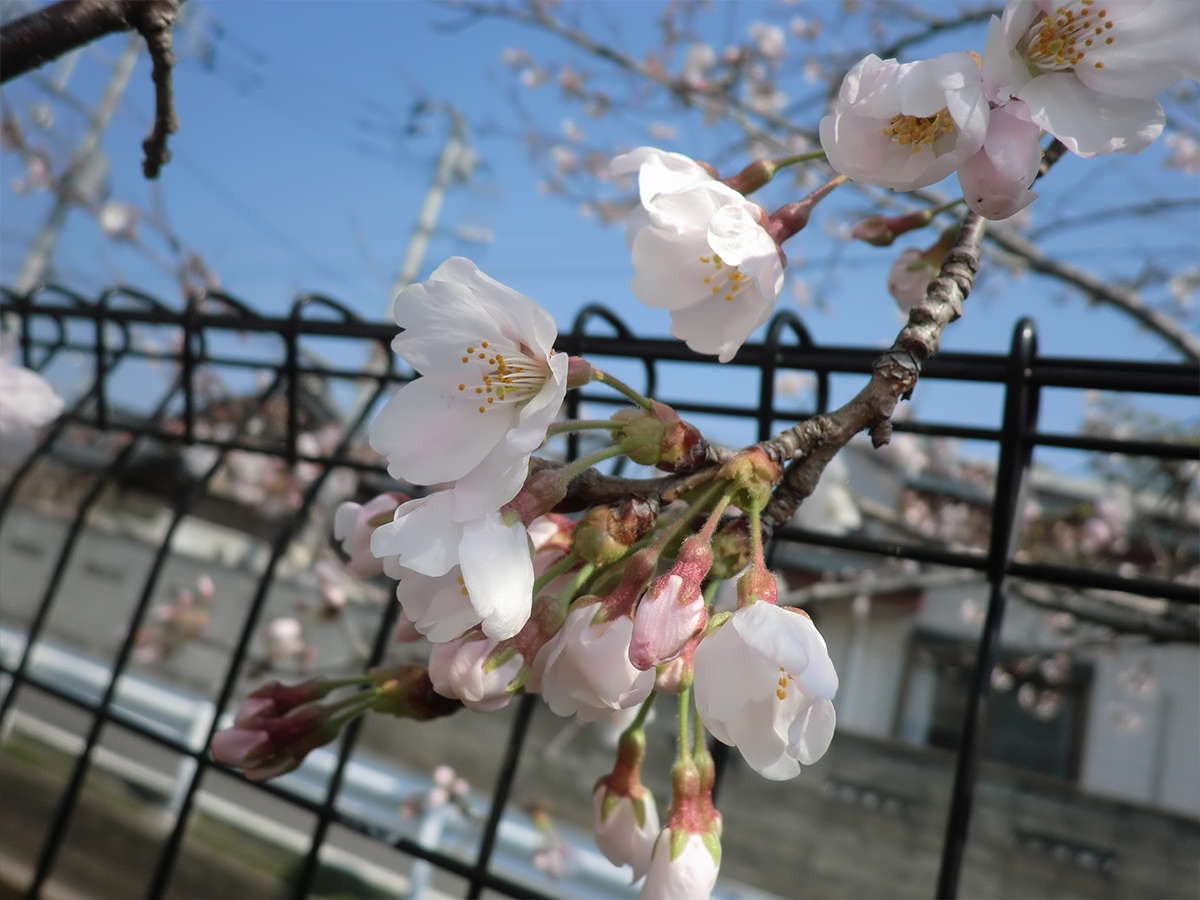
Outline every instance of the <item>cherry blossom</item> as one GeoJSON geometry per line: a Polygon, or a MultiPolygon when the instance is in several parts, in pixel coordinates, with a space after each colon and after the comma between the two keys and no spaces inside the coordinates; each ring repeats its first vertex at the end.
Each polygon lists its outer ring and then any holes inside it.
{"type": "Polygon", "coordinates": [[[409,499],[403,494],[390,492],[379,495],[363,505],[348,501],[341,504],[335,514],[333,529],[335,539],[341,542],[345,553],[350,557],[347,568],[359,578],[372,578],[382,573],[384,569],[382,561],[373,556],[370,551],[370,540],[375,528],[391,520],[396,509],[409,499]]]}
{"type": "Polygon", "coordinates": [[[37,431],[57,418],[63,410],[63,400],[41,375],[13,362],[15,354],[15,343],[0,339],[0,462],[20,462],[33,451],[37,444],[37,431]]]}
{"type": "Polygon", "coordinates": [[[509,686],[526,662],[523,656],[515,651],[505,660],[501,661],[494,652],[500,642],[493,638],[486,638],[480,631],[471,631],[449,642],[435,644],[429,657],[429,674],[435,691],[444,696],[460,699],[470,710],[481,713],[491,712],[506,706],[511,698],[509,686]]]}
{"type": "Polygon", "coordinates": [[[652,857],[645,882],[638,896],[650,900],[695,900],[709,897],[715,885],[719,868],[719,860],[708,847],[702,834],[689,832],[677,854],[673,852],[675,832],[669,828],[664,828],[654,845],[652,857]]]}
{"type": "Polygon", "coordinates": [[[393,350],[423,375],[402,387],[383,408],[370,429],[370,445],[387,458],[392,477],[420,484],[457,483],[455,515],[461,522],[504,504],[518,492],[526,477],[530,454],[545,440],[546,430],[558,413],[566,392],[567,356],[555,354],[552,348],[557,332],[552,317],[532,300],[486,276],[471,261],[455,256],[438,267],[428,281],[405,288],[395,300],[394,318],[405,330],[393,340],[393,350]],[[419,439],[412,431],[419,422],[419,439]]]}
{"type": "Polygon", "coordinates": [[[694,686],[696,707],[704,725],[722,742],[738,747],[749,764],[763,776],[773,780],[785,780],[799,774],[801,764],[810,765],[823,755],[832,737],[836,719],[832,699],[837,689],[837,677],[821,635],[806,614],[759,600],[737,609],[717,631],[704,637],[694,654],[694,686]]]}
{"type": "Polygon", "coordinates": [[[905,64],[868,55],[844,77],[834,110],[820,122],[820,139],[832,168],[856,181],[903,192],[930,185],[948,177],[983,146],[990,112],[976,58],[967,52],[958,52],[905,64]]]}
{"type": "Polygon", "coordinates": [[[1040,144],[1041,129],[1031,121],[1027,105],[1021,101],[1014,100],[992,112],[983,148],[959,167],[958,176],[964,199],[970,208],[987,219],[998,220],[1009,218],[1032,203],[1038,194],[1028,189],[1037,175],[1042,156],[1040,144]]]}
{"type": "Polygon", "coordinates": [[[1099,2],[1095,0],[1008,0],[1001,19],[992,18],[983,56],[984,81],[990,100],[1002,104],[1016,98],[1028,104],[1031,121],[1056,137],[1082,158],[1115,152],[1138,153],[1156,139],[1162,131],[1165,115],[1154,97],[1183,78],[1200,79],[1200,13],[1194,3],[1169,0],[1099,2]]]}
{"type": "Polygon", "coordinates": [[[385,562],[385,572],[402,580],[396,592],[408,615],[418,629],[435,641],[448,641],[479,621],[486,636],[502,640],[516,635],[528,619],[532,603],[534,573],[526,527],[519,521],[507,523],[503,515],[495,509],[463,522],[456,519],[458,487],[405,503],[396,510],[394,521],[377,527],[371,539],[371,552],[379,557],[393,557],[385,562]],[[428,576],[427,580],[416,579],[402,570],[428,576]],[[467,613],[466,600],[474,613],[467,613]]]}
{"type": "Polygon", "coordinates": [[[783,259],[775,240],[767,230],[768,219],[764,209],[715,179],[709,170],[687,157],[644,147],[615,158],[610,167],[615,174],[638,172],[641,207],[635,210],[627,224],[626,241],[631,250],[635,274],[631,282],[631,293],[648,306],[667,309],[672,317],[671,334],[697,352],[716,355],[722,363],[730,360],[749,335],[770,317],[783,283],[783,259]]]}
{"type": "Polygon", "coordinates": [[[615,710],[636,706],[647,698],[655,682],[655,671],[638,671],[629,661],[629,649],[634,620],[627,615],[619,615],[611,619],[593,621],[602,604],[593,602],[575,606],[557,635],[541,648],[534,660],[527,690],[541,694],[553,712],[561,716],[577,715],[584,722],[597,721],[615,710]]]}

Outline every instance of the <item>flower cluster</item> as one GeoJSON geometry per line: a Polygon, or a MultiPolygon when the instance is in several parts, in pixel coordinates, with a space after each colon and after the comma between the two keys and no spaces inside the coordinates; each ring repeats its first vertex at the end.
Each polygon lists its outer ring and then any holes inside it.
{"type": "MultiPolygon", "coordinates": [[[[309,750],[332,739],[347,720],[367,710],[427,720],[465,707],[480,713],[499,710],[519,693],[539,694],[552,712],[587,723],[635,716],[618,743],[615,766],[593,789],[595,835],[603,855],[643,879],[642,897],[703,897],[718,877],[723,821],[713,804],[714,769],[704,734],[737,748],[749,765],[767,779],[790,779],[821,758],[833,741],[838,678],[822,636],[805,611],[781,605],[762,547],[786,465],[800,458],[794,443],[767,441],[734,452],[711,448],[694,425],[584,360],[556,352],[554,319],[534,301],[488,277],[467,259],[452,258],[395,297],[396,351],[419,376],[400,387],[371,425],[370,442],[405,489],[339,507],[332,527],[355,577],[394,579],[402,614],[396,640],[427,643],[428,662],[373,670],[363,677],[257,689],[211,747],[216,758],[261,779],[294,769],[309,750]],[[679,728],[670,807],[661,823],[654,796],[641,784],[649,709],[659,693],[679,699],[679,728]],[[605,420],[562,420],[566,392],[590,383],[611,387],[633,403],[605,420]],[[584,429],[608,433],[602,448],[572,462],[533,456],[552,436],[584,429]],[[667,473],[658,479],[606,479],[590,467],[616,456],[667,473]],[[736,577],[736,609],[713,608],[718,584],[736,577]]],[[[963,202],[984,218],[1007,218],[1030,203],[1045,131],[1080,156],[1141,150],[1160,133],[1162,113],[1152,95],[1196,71],[1197,25],[1179,3],[1011,0],[993,21],[982,56],[962,51],[906,64],[869,56],[850,71],[820,129],[824,154],[838,175],[802,199],[769,212],[748,198],[780,170],[823,153],[757,160],[729,178],[686,156],[643,146],[611,160],[612,176],[636,176],[639,202],[626,227],[636,298],[670,313],[672,333],[694,350],[728,362],[773,312],[784,278],[784,242],[805,227],[817,203],[847,179],[907,192],[957,174],[964,197],[943,207],[870,218],[853,228],[854,237],[882,247],[963,202]]],[[[959,236],[951,227],[928,249],[907,248],[892,268],[887,287],[905,309],[920,305],[959,236]]],[[[266,629],[268,661],[306,660],[299,623],[284,618],[266,629]]],[[[569,847],[546,825],[547,844],[535,864],[560,875],[569,866],[569,847]]],[[[1085,536],[1099,547],[1119,541],[1119,529],[1098,514],[1085,536]]],[[[783,33],[763,29],[758,37],[762,58],[776,58],[783,33]]],[[[696,53],[688,80],[696,91],[711,63],[696,53]]]]}
{"type": "Polygon", "coordinates": [[[966,204],[987,219],[1007,219],[1038,196],[1029,190],[1041,162],[1040,136],[1048,133],[1082,158],[1115,152],[1138,153],[1156,139],[1163,129],[1164,115],[1154,96],[1184,78],[1200,78],[1200,20],[1191,4],[1172,0],[1132,3],[1119,0],[1008,0],[1001,18],[993,17],[981,56],[965,51],[903,64],[869,55],[851,70],[842,83],[836,105],[820,124],[821,140],[831,166],[859,182],[904,191],[927,186],[957,172],[966,204]]]}

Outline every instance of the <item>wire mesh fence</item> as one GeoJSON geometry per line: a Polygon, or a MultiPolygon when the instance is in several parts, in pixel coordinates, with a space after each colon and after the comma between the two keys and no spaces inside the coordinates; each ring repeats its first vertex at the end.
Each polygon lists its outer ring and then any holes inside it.
{"type": "MultiPolygon", "coordinates": [[[[395,489],[382,462],[364,449],[363,427],[394,387],[415,376],[392,363],[360,365],[372,346],[386,350],[395,328],[363,321],[330,297],[303,295],[285,317],[263,316],[234,298],[213,293],[178,310],[134,289],[113,289],[94,299],[50,286],[23,297],[5,289],[1,311],[16,327],[19,363],[77,385],[63,416],[48,429],[35,453],[12,471],[0,497],[0,524],[37,553],[42,573],[19,604],[5,603],[2,713],[8,737],[28,695],[49,698],[75,715],[75,737],[64,741],[59,775],[18,888],[30,897],[45,895],[77,839],[88,787],[118,734],[142,742],[141,755],[165,752],[176,767],[163,792],[155,846],[140,848],[147,898],[187,894],[185,844],[217,806],[215,785],[229,773],[207,754],[208,743],[251,679],[272,668],[257,646],[285,587],[315,562],[295,556],[300,535],[329,525],[321,511],[332,493],[395,489]],[[172,558],[195,519],[218,523],[229,534],[251,534],[243,598],[202,675],[184,673],[177,679],[206,685],[194,714],[183,692],[160,696],[141,678],[144,637],[157,621],[155,603],[180,575],[172,558]],[[72,601],[81,550],[103,509],[113,518],[113,491],[150,493],[161,501],[137,566],[112,548],[110,562],[125,585],[121,600],[102,611],[72,601]],[[68,470],[75,473],[57,497],[57,544],[38,538],[38,518],[15,518],[40,488],[68,470]],[[91,669],[62,649],[58,625],[71,618],[82,629],[107,629],[102,660],[91,669]],[[177,711],[179,724],[166,723],[162,709],[177,711]]],[[[793,523],[777,530],[770,550],[777,564],[797,549],[910,562],[976,578],[987,589],[954,737],[956,748],[935,858],[936,882],[920,889],[947,898],[959,892],[989,725],[988,709],[1012,579],[1064,589],[1120,592],[1172,610],[1197,606],[1197,589],[1186,581],[1089,563],[1047,562],[1018,554],[1034,454],[1039,447],[1182,463],[1196,459],[1196,444],[1156,436],[1059,430],[1038,420],[1042,395],[1058,389],[1181,398],[1200,396],[1200,369],[1197,365],[1039,356],[1035,324],[1024,319],[1015,326],[1009,354],[942,353],[927,363],[918,390],[941,381],[995,386],[998,415],[990,425],[908,420],[894,422],[897,433],[981,443],[996,460],[983,500],[986,539],[975,547],[932,542],[894,528],[832,531],[793,523]]],[[[265,782],[244,787],[261,795],[266,830],[287,809],[290,861],[277,889],[292,897],[337,894],[329,876],[341,847],[358,839],[403,853],[410,873],[394,890],[414,897],[427,887],[461,895],[556,896],[573,891],[529,867],[497,862],[498,848],[520,842],[512,797],[539,700],[523,695],[504,723],[508,733],[479,740],[495,765],[490,794],[460,846],[445,836],[383,825],[358,796],[369,774],[357,755],[365,724],[352,723],[324,760],[320,779],[265,782]]],[[[838,378],[868,375],[877,350],[818,346],[794,314],[776,315],[762,343],[745,345],[721,376],[740,379],[737,400],[700,395],[716,364],[671,341],[638,338],[608,309],[589,306],[559,338],[557,350],[625,366],[644,393],[747,441],[764,440],[789,423],[825,412],[838,393],[838,378]],[[783,373],[809,373],[804,403],[792,402],[780,388],[783,373]]],[[[377,665],[392,651],[399,604],[378,601],[356,609],[358,665],[377,665]]],[[[570,395],[568,415],[618,404],[591,389],[570,395]]],[[[719,799],[729,802],[728,749],[716,743],[719,799]]],[[[1026,828],[1023,847],[1050,847],[1049,838],[1026,828]]],[[[903,809],[904,798],[862,798],[858,801],[903,809]]],[[[554,452],[578,456],[580,437],[575,434],[554,452]]],[[[384,879],[398,856],[364,868],[384,879]]],[[[10,559],[3,576],[6,592],[18,590],[10,559]]],[[[855,794],[853,787],[829,781],[832,796],[855,794]]],[[[105,579],[103,560],[88,570],[93,581],[105,579]]],[[[587,889],[604,897],[602,879],[587,889]]],[[[799,865],[788,877],[805,883],[799,865]]],[[[1099,853],[1093,871],[1109,865],[1099,853]]]]}

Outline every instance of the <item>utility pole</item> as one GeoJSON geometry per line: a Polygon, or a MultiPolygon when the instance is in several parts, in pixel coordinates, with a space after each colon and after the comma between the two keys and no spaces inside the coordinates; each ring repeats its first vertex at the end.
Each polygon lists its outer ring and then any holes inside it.
{"type": "Polygon", "coordinates": [[[439,159],[434,180],[426,195],[419,214],[417,224],[411,237],[398,275],[393,285],[385,313],[386,318],[391,318],[394,299],[402,290],[416,281],[421,269],[431,236],[434,232],[446,191],[455,177],[467,177],[474,165],[475,156],[465,142],[466,125],[462,116],[454,107],[442,106],[440,110],[445,112],[451,119],[451,130],[439,159]]]}
{"type": "Polygon", "coordinates": [[[101,137],[107,128],[125,90],[143,43],[141,36],[135,33],[130,36],[122,54],[115,65],[110,80],[92,116],[88,128],[72,156],[66,171],[58,187],[55,202],[43,225],[32,243],[16,279],[15,290],[22,295],[33,289],[44,277],[56,242],[71,205],[71,197],[78,185],[78,179],[94,164],[101,137]]]}
{"type": "MultiPolygon", "coordinates": [[[[435,230],[446,192],[455,178],[467,178],[475,164],[476,156],[466,143],[466,123],[461,114],[453,107],[440,105],[435,109],[445,112],[451,120],[451,129],[439,158],[433,181],[424,199],[415,228],[409,241],[399,272],[384,306],[384,319],[392,321],[394,300],[403,289],[414,283],[419,276],[431,237],[435,230]]],[[[364,367],[364,374],[379,375],[387,370],[388,348],[373,343],[369,357],[364,367]]],[[[359,416],[374,390],[374,381],[364,381],[347,415],[347,421],[353,421],[359,416]]]]}

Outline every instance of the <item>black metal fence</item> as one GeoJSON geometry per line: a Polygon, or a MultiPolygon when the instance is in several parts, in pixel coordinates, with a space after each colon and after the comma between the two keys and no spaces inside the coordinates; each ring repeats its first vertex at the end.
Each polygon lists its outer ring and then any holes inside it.
{"type": "MultiPolygon", "coordinates": [[[[91,720],[59,797],[28,887],[28,896],[39,897],[61,851],[102,731],[110,722],[194,761],[194,768],[154,865],[146,896],[164,896],[203,774],[218,765],[204,751],[166,737],[113,708],[119,678],[130,664],[138,629],[146,620],[175,530],[198,502],[224,454],[240,449],[315,465],[318,471],[289,519],[278,529],[214,704],[218,712],[230,706],[279,561],[332,468],[345,466],[364,472],[384,468],[347,453],[377,400],[404,378],[391,364],[378,374],[316,363],[301,342],[313,338],[339,338],[387,349],[395,328],[362,320],[330,298],[310,294],[297,299],[288,317],[265,317],[231,297],[214,294],[179,311],[137,290],[113,289],[92,300],[62,288],[46,287],[24,297],[5,289],[0,307],[7,320],[18,322],[19,363],[39,371],[68,356],[90,369],[90,384],[48,431],[37,452],[17,470],[0,499],[0,518],[8,514],[17,490],[38,461],[73,424],[129,437],[107,462],[79,505],[15,664],[3,666],[8,685],[0,709],[6,715],[24,686],[32,686],[84,711],[91,720]],[[171,520],[135,605],[105,689],[92,703],[39,678],[30,666],[90,509],[104,490],[129,468],[141,441],[174,445],[206,444],[218,454],[207,474],[174,495],[171,520]],[[213,366],[269,373],[257,399],[286,398],[282,434],[270,441],[241,432],[221,437],[199,434],[201,370],[213,366]],[[306,422],[304,379],[311,377],[370,384],[331,453],[306,457],[297,439],[306,422]],[[113,373],[129,359],[156,360],[175,366],[172,383],[154,409],[134,417],[114,403],[113,373]],[[278,342],[273,357],[250,359],[218,350],[214,335],[255,334],[278,342]],[[135,340],[134,328],[162,327],[175,336],[177,350],[150,350],[135,340]]],[[[983,572],[991,589],[958,752],[937,893],[951,898],[957,891],[982,748],[984,714],[1010,576],[1063,586],[1108,589],[1186,604],[1198,603],[1195,588],[1167,580],[1129,578],[1089,568],[1019,562],[1012,557],[1022,489],[1035,446],[1184,460],[1195,458],[1195,447],[1155,439],[1103,437],[1044,430],[1038,423],[1039,397],[1045,388],[1069,388],[1192,397],[1200,395],[1200,368],[1195,364],[1040,357],[1033,321],[1017,323],[1008,355],[941,353],[927,364],[921,382],[941,379],[1003,385],[1003,419],[993,427],[968,427],[942,423],[896,422],[896,431],[990,442],[999,446],[989,546],[982,554],[852,535],[838,536],[785,526],[774,539],[983,572]]],[[[877,350],[816,346],[797,317],[783,312],[771,322],[765,343],[745,345],[731,365],[757,372],[758,394],[738,404],[702,402],[687,396],[658,396],[682,412],[752,420],[759,439],[768,438],[779,424],[823,412],[829,402],[831,374],[868,375],[877,350]],[[815,375],[815,407],[799,413],[776,402],[776,375],[782,370],[808,371],[815,375]]],[[[521,698],[500,768],[477,857],[472,864],[407,838],[391,840],[393,847],[466,880],[470,898],[488,889],[513,896],[535,896],[529,886],[498,875],[490,863],[536,698],[521,698]]],[[[644,391],[654,396],[660,362],[710,363],[674,341],[635,338],[611,311],[590,306],[558,340],[559,351],[641,362],[645,372],[644,391]]],[[[298,899],[311,894],[322,845],[333,824],[377,838],[376,829],[338,806],[339,790],[360,730],[355,722],[338,748],[336,767],[323,800],[301,798],[268,782],[256,787],[312,814],[316,821],[303,863],[289,888],[298,899]]],[[[382,660],[397,618],[398,604],[386,604],[375,632],[370,661],[382,660]]],[[[583,390],[569,399],[575,413],[580,402],[611,402],[583,390]]],[[[214,720],[203,746],[218,726],[214,720]]]]}

